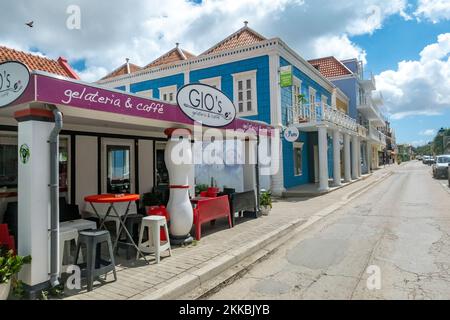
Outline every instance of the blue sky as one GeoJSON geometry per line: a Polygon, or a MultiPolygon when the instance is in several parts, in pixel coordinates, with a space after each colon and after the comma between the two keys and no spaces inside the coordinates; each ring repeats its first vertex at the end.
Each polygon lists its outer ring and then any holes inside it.
{"type": "Polygon", "coordinates": [[[85,81],[96,81],[125,62],[128,57],[132,63],[143,66],[171,49],[178,41],[183,48],[197,55],[243,26],[243,21],[248,21],[250,27],[268,38],[279,37],[302,56],[307,59],[333,55],[339,59],[360,58],[367,62],[365,70],[374,74],[377,81],[377,88],[383,93],[386,108],[397,134],[397,141],[418,144],[427,142],[439,128],[450,126],[450,0],[215,0],[129,0],[109,0],[107,15],[102,1],[78,0],[42,0],[38,1],[18,0],[3,0],[0,12],[0,30],[9,30],[0,34],[0,44],[26,51],[38,52],[54,59],[65,56],[85,81]],[[81,14],[81,29],[71,30],[66,27],[67,7],[74,4],[79,5],[81,14]],[[24,28],[24,22],[35,20],[35,28],[24,28]]]}
{"type": "MultiPolygon", "coordinates": [[[[419,21],[415,19],[407,20],[397,15],[389,17],[383,24],[383,28],[377,30],[372,34],[368,34],[351,37],[351,40],[366,51],[367,64],[365,67],[366,74],[372,73],[379,74],[386,70],[395,70],[399,62],[405,60],[420,60],[420,52],[428,45],[435,42],[438,36],[450,31],[450,21],[442,21],[438,23],[433,23],[429,21],[419,21]]],[[[433,139],[435,133],[442,127],[450,127],[450,109],[445,109],[441,114],[435,115],[412,115],[399,119],[391,119],[392,127],[396,130],[397,141],[401,143],[424,144],[433,139]]]]}

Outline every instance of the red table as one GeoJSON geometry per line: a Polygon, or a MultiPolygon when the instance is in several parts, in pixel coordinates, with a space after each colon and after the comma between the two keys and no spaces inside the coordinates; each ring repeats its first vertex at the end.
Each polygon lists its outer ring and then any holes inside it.
{"type": "Polygon", "coordinates": [[[127,229],[125,225],[126,220],[129,214],[129,210],[131,203],[140,199],[140,195],[136,194],[102,194],[98,195],[91,195],[84,198],[85,201],[90,203],[91,206],[97,216],[100,220],[100,229],[104,228],[106,220],[112,211],[117,217],[121,225],[119,229],[119,233],[116,237],[113,249],[116,249],[119,239],[120,235],[123,230],[126,232],[127,236],[131,243],[145,260],[148,264],[148,262],[143,253],[139,249],[134,241],[132,236],[127,229]],[[98,203],[109,204],[105,217],[103,218],[99,215],[93,203],[98,203]],[[123,203],[128,202],[124,216],[122,220],[114,205],[116,203],[123,203]]]}

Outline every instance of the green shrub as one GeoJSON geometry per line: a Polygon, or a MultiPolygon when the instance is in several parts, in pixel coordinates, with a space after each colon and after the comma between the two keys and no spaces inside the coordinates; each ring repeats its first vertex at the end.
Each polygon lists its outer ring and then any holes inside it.
{"type": "Polygon", "coordinates": [[[260,206],[268,207],[272,208],[272,203],[271,192],[269,191],[262,191],[260,195],[260,206]]]}

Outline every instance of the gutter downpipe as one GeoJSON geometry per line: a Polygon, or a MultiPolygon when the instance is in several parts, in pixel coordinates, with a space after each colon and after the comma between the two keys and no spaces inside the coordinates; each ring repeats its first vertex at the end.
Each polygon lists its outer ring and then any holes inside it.
{"type": "Polygon", "coordinates": [[[59,259],[60,261],[59,252],[59,134],[63,126],[63,120],[62,113],[54,106],[49,106],[53,112],[55,121],[55,125],[50,134],[48,142],[50,143],[50,186],[51,213],[50,246],[50,285],[54,287],[59,285],[59,259]]]}

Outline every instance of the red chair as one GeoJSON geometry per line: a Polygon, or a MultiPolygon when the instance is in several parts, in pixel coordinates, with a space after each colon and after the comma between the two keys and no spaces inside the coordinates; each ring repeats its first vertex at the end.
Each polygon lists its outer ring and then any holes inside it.
{"type": "Polygon", "coordinates": [[[196,233],[196,240],[201,240],[201,225],[207,222],[213,221],[219,218],[228,218],[229,226],[232,229],[232,223],[229,204],[228,195],[218,197],[209,199],[199,200],[194,210],[194,222],[196,233]]]}
{"type": "Polygon", "coordinates": [[[0,245],[3,245],[7,247],[9,251],[10,250],[13,250],[14,254],[16,254],[16,251],[14,237],[9,234],[8,225],[6,224],[0,224],[0,245]]]}
{"type": "MultiPolygon", "coordinates": [[[[147,211],[146,212],[148,216],[163,216],[166,218],[167,224],[170,220],[170,218],[169,213],[166,208],[166,207],[162,205],[160,206],[153,206],[147,207],[147,211]]],[[[160,240],[163,241],[167,241],[167,240],[164,227],[163,229],[162,227],[160,230],[160,240]]]]}

